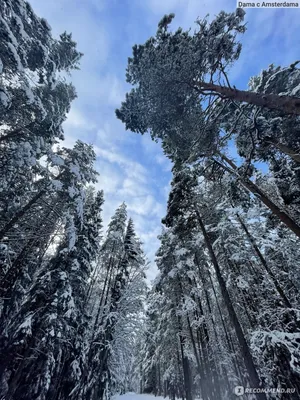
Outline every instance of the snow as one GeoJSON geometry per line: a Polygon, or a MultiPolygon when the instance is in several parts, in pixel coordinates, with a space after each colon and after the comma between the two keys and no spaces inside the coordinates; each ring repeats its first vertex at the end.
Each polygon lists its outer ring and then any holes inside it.
{"type": "Polygon", "coordinates": [[[24,40],[30,40],[30,39],[27,33],[25,32],[24,27],[24,26],[21,19],[18,15],[14,14],[14,17],[18,26],[19,30],[19,32],[21,36],[24,40]]]}
{"type": "Polygon", "coordinates": [[[28,100],[27,103],[27,104],[31,104],[35,103],[35,98],[32,90],[29,86],[25,85],[22,85],[23,90],[24,90],[28,100]]]}
{"type": "Polygon", "coordinates": [[[26,15],[26,10],[25,6],[26,7],[24,3],[22,2],[18,2],[17,4],[19,11],[22,16],[26,15]]]}
{"type": "Polygon", "coordinates": [[[180,248],[180,249],[175,250],[174,254],[177,256],[181,256],[186,254],[187,252],[188,251],[184,248],[180,248]]]}
{"type": "Polygon", "coordinates": [[[53,313],[49,315],[48,318],[49,323],[54,320],[57,319],[57,314],[53,313]]]}
{"type": "Polygon", "coordinates": [[[70,167],[70,172],[71,172],[79,179],[81,179],[80,170],[79,166],[74,164],[71,164],[70,167]]]}
{"type": "Polygon", "coordinates": [[[80,266],[79,262],[75,259],[75,261],[74,259],[71,266],[71,270],[74,271],[79,271],[80,267],[80,266]]]}
{"type": "Polygon", "coordinates": [[[81,193],[79,193],[82,195],[76,198],[76,211],[79,218],[82,224],[83,219],[84,209],[84,199],[82,191],[81,193]]]}
{"type": "Polygon", "coordinates": [[[5,20],[0,16],[0,21],[2,25],[3,25],[6,30],[6,34],[7,33],[9,38],[13,44],[13,45],[17,47],[18,46],[18,42],[16,38],[13,34],[9,27],[9,26],[5,20]]]}
{"type": "Polygon", "coordinates": [[[8,107],[9,103],[10,100],[8,96],[5,92],[0,89],[0,101],[3,105],[4,107],[8,107]]]}
{"type": "Polygon", "coordinates": [[[177,270],[173,268],[168,274],[168,275],[170,278],[174,278],[176,276],[177,270]]]}
{"type": "Polygon", "coordinates": [[[31,329],[32,323],[32,319],[33,315],[32,313],[28,315],[23,323],[19,326],[18,331],[21,330],[23,330],[27,335],[31,335],[32,333],[31,329]]]}
{"type": "Polygon", "coordinates": [[[299,374],[300,372],[298,357],[299,352],[298,352],[300,340],[300,333],[297,332],[293,333],[285,332],[277,330],[269,331],[257,330],[252,333],[251,342],[251,347],[255,352],[260,353],[266,342],[274,348],[280,346],[284,347],[288,354],[288,359],[292,370],[299,374]]]}
{"type": "Polygon", "coordinates": [[[63,271],[62,270],[59,274],[60,280],[64,281],[65,280],[67,279],[67,274],[63,271]]]}
{"type": "Polygon", "coordinates": [[[292,91],[290,95],[293,96],[299,96],[300,92],[300,84],[296,86],[292,91]]]}
{"type": "Polygon", "coordinates": [[[242,276],[238,276],[236,280],[236,282],[237,286],[241,289],[250,289],[249,284],[244,280],[242,276]]]}
{"type": "Polygon", "coordinates": [[[133,392],[129,392],[123,395],[115,395],[112,400],[165,400],[167,399],[161,396],[157,396],[145,394],[137,394],[133,392]]]}
{"type": "Polygon", "coordinates": [[[56,154],[52,154],[51,156],[51,160],[53,164],[58,166],[62,166],[64,165],[64,161],[63,158],[56,154]]]}
{"type": "Polygon", "coordinates": [[[13,56],[16,62],[17,66],[17,70],[20,72],[22,72],[24,69],[17,51],[14,45],[10,43],[7,43],[7,45],[10,49],[13,56]]]}
{"type": "Polygon", "coordinates": [[[75,190],[74,186],[70,186],[69,188],[68,186],[68,191],[70,198],[74,198],[75,194],[76,194],[76,190],[75,190]]]}
{"type": "Polygon", "coordinates": [[[63,186],[63,183],[61,181],[57,180],[52,180],[52,182],[51,182],[54,189],[57,190],[62,190],[63,186]]]}

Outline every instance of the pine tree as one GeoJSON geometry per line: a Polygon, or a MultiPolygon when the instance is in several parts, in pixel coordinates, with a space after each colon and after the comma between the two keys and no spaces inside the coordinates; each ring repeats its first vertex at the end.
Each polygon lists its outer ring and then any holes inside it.
{"type": "MultiPolygon", "coordinates": [[[[270,69],[262,74],[262,79],[252,79],[249,86],[252,91],[240,93],[230,86],[227,76],[229,65],[239,57],[241,47],[236,38],[237,33],[244,32],[243,18],[245,13],[238,9],[235,15],[222,12],[209,24],[207,20],[197,21],[198,29],[193,35],[180,29],[173,33],[168,30],[168,26],[175,15],[165,16],[160,23],[156,36],[149,39],[144,45],[134,46],[133,55],[128,61],[127,80],[134,88],[126,95],[126,99],[116,113],[117,117],[125,123],[126,129],[143,134],[149,131],[153,140],[161,140],[164,151],[169,158],[176,163],[204,160],[217,164],[217,168],[222,168],[236,178],[237,184],[243,186],[262,201],[267,208],[300,238],[299,216],[295,209],[282,206],[280,199],[274,199],[250,178],[253,171],[252,158],[256,156],[256,145],[267,132],[272,130],[281,131],[285,124],[292,127],[288,142],[294,152],[294,161],[298,147],[297,116],[290,116],[290,111],[284,106],[275,105],[277,98],[286,101],[298,102],[299,71],[295,64],[292,68],[270,69]],[[229,139],[243,130],[237,138],[237,143],[244,141],[244,150],[240,149],[242,155],[250,154],[240,168],[225,154],[229,139]],[[222,78],[226,80],[227,87],[212,84],[222,78]],[[202,82],[210,75],[210,83],[202,82]]],[[[285,185],[288,185],[291,175],[286,177],[285,185]]],[[[271,155],[266,158],[271,163],[271,155]]],[[[296,185],[296,172],[293,181],[296,185]]],[[[282,168],[280,176],[284,177],[282,168]]]]}
{"type": "MultiPolygon", "coordinates": [[[[62,187],[66,185],[68,192],[66,214],[65,238],[57,249],[56,255],[47,262],[36,272],[34,283],[19,310],[15,310],[14,319],[7,319],[2,314],[2,327],[4,334],[1,349],[2,356],[6,358],[6,363],[2,365],[1,378],[8,381],[6,397],[10,398],[18,392],[17,396],[21,399],[36,396],[41,399],[46,398],[47,392],[53,390],[50,382],[57,381],[56,390],[60,390],[59,386],[61,369],[66,361],[65,357],[72,354],[71,349],[61,347],[61,339],[66,342],[75,340],[68,336],[83,323],[83,309],[82,302],[86,292],[88,284],[87,280],[90,273],[90,264],[97,250],[97,232],[101,225],[99,214],[103,200],[101,192],[97,197],[86,202],[86,210],[84,214],[84,185],[95,178],[91,164],[94,160],[94,152],[89,152],[90,147],[79,143],[72,150],[67,150],[68,157],[65,158],[66,172],[62,174],[62,187]],[[87,154],[81,154],[86,148],[87,154]],[[53,364],[55,357],[58,362],[53,364]],[[23,388],[26,381],[26,390],[23,388]],[[15,354],[20,354],[18,359],[15,354]]],[[[12,284],[17,277],[15,272],[9,276],[12,284]]],[[[12,285],[10,293],[15,289],[12,285]]]]}

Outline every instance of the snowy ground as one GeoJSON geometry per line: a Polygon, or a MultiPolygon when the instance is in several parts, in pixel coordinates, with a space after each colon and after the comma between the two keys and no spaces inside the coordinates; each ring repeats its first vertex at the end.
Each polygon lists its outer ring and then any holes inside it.
{"type": "Polygon", "coordinates": [[[157,396],[144,394],[137,394],[132,392],[128,392],[127,394],[114,396],[114,400],[166,400],[165,398],[157,396]]]}

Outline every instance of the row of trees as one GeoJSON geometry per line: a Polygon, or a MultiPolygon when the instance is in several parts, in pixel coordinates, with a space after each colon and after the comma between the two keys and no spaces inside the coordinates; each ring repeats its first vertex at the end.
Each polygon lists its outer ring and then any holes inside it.
{"type": "Polygon", "coordinates": [[[241,91],[231,85],[228,76],[230,66],[239,58],[241,46],[237,39],[238,35],[245,32],[244,13],[240,8],[234,13],[222,12],[209,23],[207,19],[197,21],[197,30],[193,33],[179,29],[173,33],[167,28],[175,15],[165,16],[159,24],[157,34],[144,44],[133,47],[133,56],[128,60],[127,80],[133,87],[116,113],[130,131],[143,134],[149,131],[153,140],[160,141],[165,153],[173,162],[173,177],[157,261],[159,273],[149,297],[145,330],[139,342],[139,350],[135,366],[135,374],[140,383],[139,391],[189,399],[200,398],[212,400],[235,398],[234,386],[277,388],[274,393],[252,395],[258,399],[298,399],[300,395],[299,256],[300,219],[299,212],[300,177],[299,173],[300,151],[300,71],[296,63],[284,68],[272,65],[258,76],[251,78],[248,91],[241,91]],[[230,146],[234,146],[242,161],[238,166],[230,155],[230,146]],[[258,169],[263,162],[269,171],[264,174],[258,169]]]}
{"type": "Polygon", "coordinates": [[[160,238],[161,246],[157,254],[157,264],[160,272],[155,282],[149,301],[147,325],[138,360],[143,369],[138,375],[141,380],[143,391],[191,399],[195,397],[206,399],[234,398],[234,386],[241,386],[292,389],[292,394],[278,394],[272,398],[285,399],[298,398],[300,393],[299,366],[300,357],[299,338],[299,248],[293,233],[283,226],[273,227],[268,223],[268,218],[258,201],[241,189],[239,196],[232,196],[232,190],[228,176],[217,182],[197,183],[198,174],[188,168],[174,172],[167,214],[164,220],[165,227],[160,238]]]}
{"type": "Polygon", "coordinates": [[[0,173],[1,179],[0,210],[0,397],[5,400],[22,399],[27,400],[90,399],[96,400],[109,397],[112,391],[131,389],[130,368],[146,291],[145,276],[146,261],[132,221],[127,219],[126,205],[122,204],[111,219],[106,236],[102,239],[102,221],[101,212],[104,200],[102,191],[98,192],[92,186],[98,177],[94,168],[95,154],[91,146],[78,140],[72,149],[58,146],[63,139],[62,125],[76,95],[75,88],[63,77],[77,66],[81,57],[71,36],[65,33],[58,39],[52,38],[51,29],[45,20],[37,17],[28,3],[22,0],[3,0],[0,5],[0,147],[0,173]]]}

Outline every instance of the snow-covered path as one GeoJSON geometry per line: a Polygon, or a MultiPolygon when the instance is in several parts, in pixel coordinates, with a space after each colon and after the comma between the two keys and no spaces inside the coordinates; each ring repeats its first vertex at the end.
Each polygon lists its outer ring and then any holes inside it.
{"type": "Polygon", "coordinates": [[[152,395],[144,394],[137,394],[133,392],[129,392],[123,395],[116,395],[113,400],[155,400],[167,400],[162,397],[152,395]]]}

